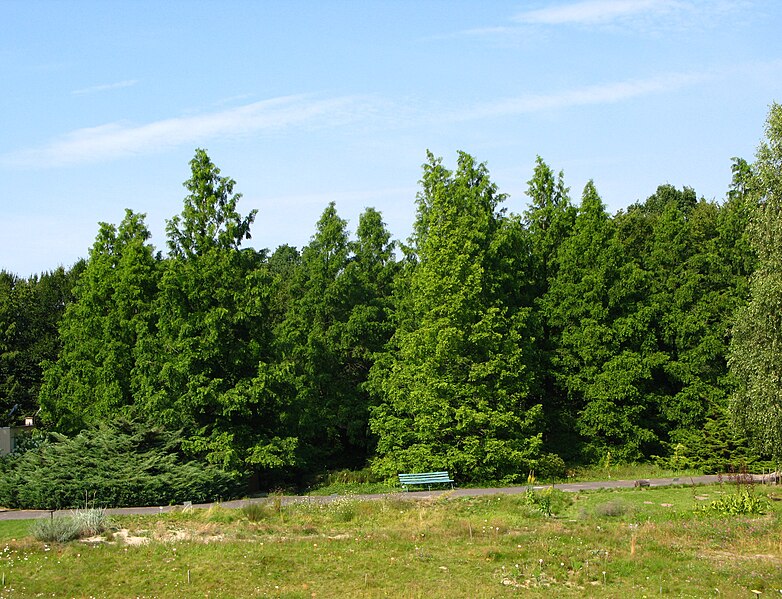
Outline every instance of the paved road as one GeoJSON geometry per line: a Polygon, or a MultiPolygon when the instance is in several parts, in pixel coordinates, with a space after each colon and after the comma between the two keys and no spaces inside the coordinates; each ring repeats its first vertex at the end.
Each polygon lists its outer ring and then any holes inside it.
{"type": "MultiPolygon", "coordinates": [[[[349,498],[363,500],[375,500],[390,497],[409,499],[420,499],[435,498],[446,493],[455,497],[526,493],[529,485],[511,487],[495,488],[463,488],[445,491],[420,491],[383,494],[351,495],[349,498]]],[[[603,481],[555,484],[555,488],[562,491],[571,492],[590,490],[635,487],[635,480],[609,480],[603,481]]],[[[678,485],[707,485],[729,480],[726,476],[714,475],[704,475],[692,477],[647,479],[650,487],[656,487],[678,485]]],[[[108,514],[122,515],[163,513],[181,509],[182,505],[174,506],[156,506],[107,509],[108,514]]],[[[0,510],[0,520],[29,519],[48,517],[53,513],[48,510],[0,510]]],[[[326,503],[341,497],[336,495],[329,496],[285,496],[281,498],[283,504],[300,503],[326,503]]],[[[218,503],[223,508],[239,508],[249,504],[268,501],[268,498],[255,498],[251,499],[237,500],[218,503]]],[[[194,504],[192,508],[205,509],[218,505],[214,503],[194,504]]],[[[534,485],[535,490],[547,488],[551,485],[534,485]]],[[[763,482],[761,475],[753,475],[755,482],[763,482]]]]}

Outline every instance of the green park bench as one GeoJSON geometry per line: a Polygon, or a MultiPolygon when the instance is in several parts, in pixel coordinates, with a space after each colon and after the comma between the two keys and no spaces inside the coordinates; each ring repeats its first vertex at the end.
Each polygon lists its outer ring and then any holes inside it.
{"type": "Polygon", "coordinates": [[[426,485],[430,491],[432,484],[451,484],[452,490],[454,481],[446,470],[439,472],[409,473],[402,473],[398,474],[399,482],[407,491],[411,485],[426,485]]]}

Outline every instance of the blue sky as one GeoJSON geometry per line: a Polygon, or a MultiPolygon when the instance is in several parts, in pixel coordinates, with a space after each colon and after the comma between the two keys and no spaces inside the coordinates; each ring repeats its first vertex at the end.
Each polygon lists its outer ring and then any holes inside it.
{"type": "Polygon", "coordinates": [[[591,178],[612,213],[652,194],[659,184],[688,185],[708,199],[723,200],[730,178],[731,156],[753,157],[770,103],[782,100],[782,2],[743,0],[614,0],[490,2],[418,1],[263,2],[6,0],[0,4],[0,190],[0,268],[26,276],[85,258],[102,221],[118,224],[126,207],[146,214],[156,248],[165,249],[164,222],[180,212],[194,148],[204,147],[224,174],[236,179],[242,214],[258,208],[251,246],[306,245],[322,210],[332,200],[352,231],[365,206],[379,209],[395,239],[407,238],[414,218],[417,184],[427,148],[454,167],[458,149],[484,160],[514,213],[526,209],[525,190],[537,155],[563,174],[575,203],[591,178]]]}

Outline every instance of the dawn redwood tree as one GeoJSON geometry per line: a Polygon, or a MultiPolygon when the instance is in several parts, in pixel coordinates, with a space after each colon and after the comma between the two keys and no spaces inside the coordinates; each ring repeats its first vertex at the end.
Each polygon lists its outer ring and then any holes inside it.
{"type": "Polygon", "coordinates": [[[264,252],[240,248],[243,241],[249,238],[255,211],[244,217],[236,210],[241,194],[234,193],[235,180],[223,176],[204,150],[198,149],[190,163],[191,177],[183,184],[188,191],[181,214],[167,222],[169,257],[164,266],[155,308],[158,325],[157,334],[140,349],[141,384],[139,390],[141,414],[148,415],[168,428],[185,430],[187,437],[182,446],[184,450],[226,467],[242,470],[287,461],[278,454],[290,445],[274,431],[277,415],[266,410],[267,392],[256,378],[269,346],[267,278],[261,266],[265,258],[264,252]]]}
{"type": "Polygon", "coordinates": [[[135,400],[136,351],[143,339],[154,333],[153,305],[159,277],[159,262],[149,241],[150,234],[144,222],[144,215],[128,211],[118,227],[102,222],[84,270],[74,290],[75,301],[68,306],[59,328],[62,348],[56,360],[46,363],[40,398],[43,420],[56,430],[73,435],[91,424],[129,412],[135,400]]]}
{"type": "Polygon", "coordinates": [[[339,423],[336,418],[338,407],[354,390],[343,375],[339,352],[336,346],[335,331],[348,318],[350,298],[344,274],[349,260],[350,249],[345,220],[339,217],[333,201],[324,211],[318,221],[316,231],[308,245],[302,250],[300,263],[294,272],[290,302],[284,319],[274,332],[278,356],[286,366],[300,438],[299,463],[306,468],[322,468],[341,448],[338,430],[339,423]]]}
{"type": "Polygon", "coordinates": [[[555,349],[558,343],[557,332],[551,328],[544,299],[559,270],[559,249],[572,232],[576,216],[576,209],[571,202],[562,171],[556,174],[538,155],[532,177],[527,183],[526,194],[529,198],[529,207],[523,212],[523,221],[527,234],[527,250],[528,260],[526,266],[519,274],[526,271],[529,283],[519,285],[519,292],[527,296],[534,306],[529,327],[534,343],[536,364],[534,369],[537,374],[537,396],[544,409],[547,441],[557,444],[562,443],[561,434],[569,425],[563,421],[569,409],[562,392],[556,385],[553,362],[555,349]]]}
{"type": "Polygon", "coordinates": [[[455,173],[444,168],[441,161],[429,153],[417,200],[418,210],[406,275],[396,306],[397,329],[389,345],[389,351],[375,366],[371,379],[379,404],[372,409],[371,427],[378,440],[373,468],[380,474],[391,475],[397,472],[448,469],[464,480],[517,480],[534,467],[541,446],[542,406],[530,402],[528,310],[509,307],[497,291],[489,271],[491,247],[501,229],[504,216],[499,207],[505,198],[491,181],[487,169],[466,153],[460,153],[455,173]]]}
{"type": "Polygon", "coordinates": [[[750,296],[748,304],[738,312],[732,332],[729,354],[729,366],[738,384],[731,406],[734,419],[739,428],[753,439],[761,450],[773,456],[778,465],[782,460],[782,126],[782,106],[776,103],[771,106],[766,123],[765,138],[760,144],[752,170],[751,190],[756,207],[748,230],[751,245],[757,256],[756,268],[750,279],[750,296]]]}
{"type": "Polygon", "coordinates": [[[349,240],[346,222],[338,216],[335,205],[331,203],[319,219],[316,232],[302,252],[300,263],[295,270],[286,318],[276,330],[276,343],[283,362],[287,363],[298,416],[302,464],[308,469],[328,467],[360,467],[366,462],[371,443],[367,424],[370,399],[365,387],[368,374],[377,352],[381,351],[391,334],[388,311],[388,304],[395,265],[392,242],[378,211],[369,208],[360,216],[356,241],[349,240]]]}
{"type": "Polygon", "coordinates": [[[532,241],[531,246],[532,264],[534,279],[537,283],[536,297],[542,297],[548,288],[549,280],[556,275],[558,268],[558,248],[571,233],[576,217],[576,208],[572,205],[562,172],[555,176],[553,171],[538,155],[532,178],[528,182],[527,195],[530,199],[530,206],[524,213],[524,222],[530,232],[532,241]]]}
{"type": "Polygon", "coordinates": [[[727,365],[728,343],[736,314],[747,302],[750,275],[755,270],[755,256],[749,240],[748,227],[753,209],[752,168],[744,159],[734,158],[732,168],[733,178],[725,203],[719,207],[716,225],[717,234],[712,243],[708,256],[708,281],[719,287],[701,300],[711,309],[712,351],[699,356],[708,360],[712,352],[716,357],[709,365],[711,370],[717,372],[717,385],[711,384],[716,393],[711,394],[706,405],[705,419],[700,429],[675,433],[675,441],[683,444],[692,463],[708,472],[724,472],[744,464],[749,465],[763,457],[746,437],[746,431],[740,431],[733,425],[729,399],[735,388],[735,377],[730,376],[727,365]]]}
{"type": "Polygon", "coordinates": [[[616,377],[612,360],[624,360],[621,336],[615,327],[615,322],[622,314],[621,291],[618,286],[623,264],[623,254],[615,238],[614,225],[592,181],[585,186],[571,235],[562,242],[557,253],[558,269],[540,303],[547,318],[548,329],[555,342],[551,355],[552,374],[561,400],[555,420],[558,424],[552,434],[572,458],[578,458],[579,440],[586,445],[580,449],[584,457],[598,459],[610,451],[617,453],[629,440],[644,437],[635,410],[628,402],[627,385],[623,377],[616,377]]]}
{"type": "Polygon", "coordinates": [[[342,422],[342,434],[354,456],[353,464],[365,464],[374,447],[374,440],[369,429],[369,417],[371,402],[368,379],[372,367],[384,350],[394,331],[392,319],[392,300],[394,281],[399,269],[394,250],[396,245],[387,229],[380,212],[372,208],[368,208],[360,215],[354,241],[350,242],[351,258],[344,272],[350,296],[350,311],[346,322],[339,324],[336,337],[344,374],[353,390],[349,397],[354,401],[341,402],[337,412],[338,421],[342,422]]]}

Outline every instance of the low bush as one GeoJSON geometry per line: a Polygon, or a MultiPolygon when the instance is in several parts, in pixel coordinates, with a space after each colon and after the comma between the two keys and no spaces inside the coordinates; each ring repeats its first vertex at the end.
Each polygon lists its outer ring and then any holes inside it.
{"type": "Polygon", "coordinates": [[[204,502],[240,495],[244,491],[237,474],[225,471],[213,465],[188,459],[181,450],[182,438],[180,434],[141,423],[121,421],[83,431],[72,438],[54,434],[52,441],[39,445],[13,460],[5,462],[0,480],[0,506],[33,509],[55,509],[74,508],[84,504],[86,497],[93,505],[108,506],[157,505],[181,503],[185,501],[204,502]]]}
{"type": "Polygon", "coordinates": [[[80,523],[70,516],[61,516],[36,520],[31,527],[30,532],[38,541],[64,543],[79,538],[82,534],[82,529],[80,523]]]}
{"type": "Polygon", "coordinates": [[[545,453],[538,459],[536,471],[539,479],[552,481],[561,480],[567,478],[567,471],[565,462],[559,455],[551,453],[545,453]]]}

